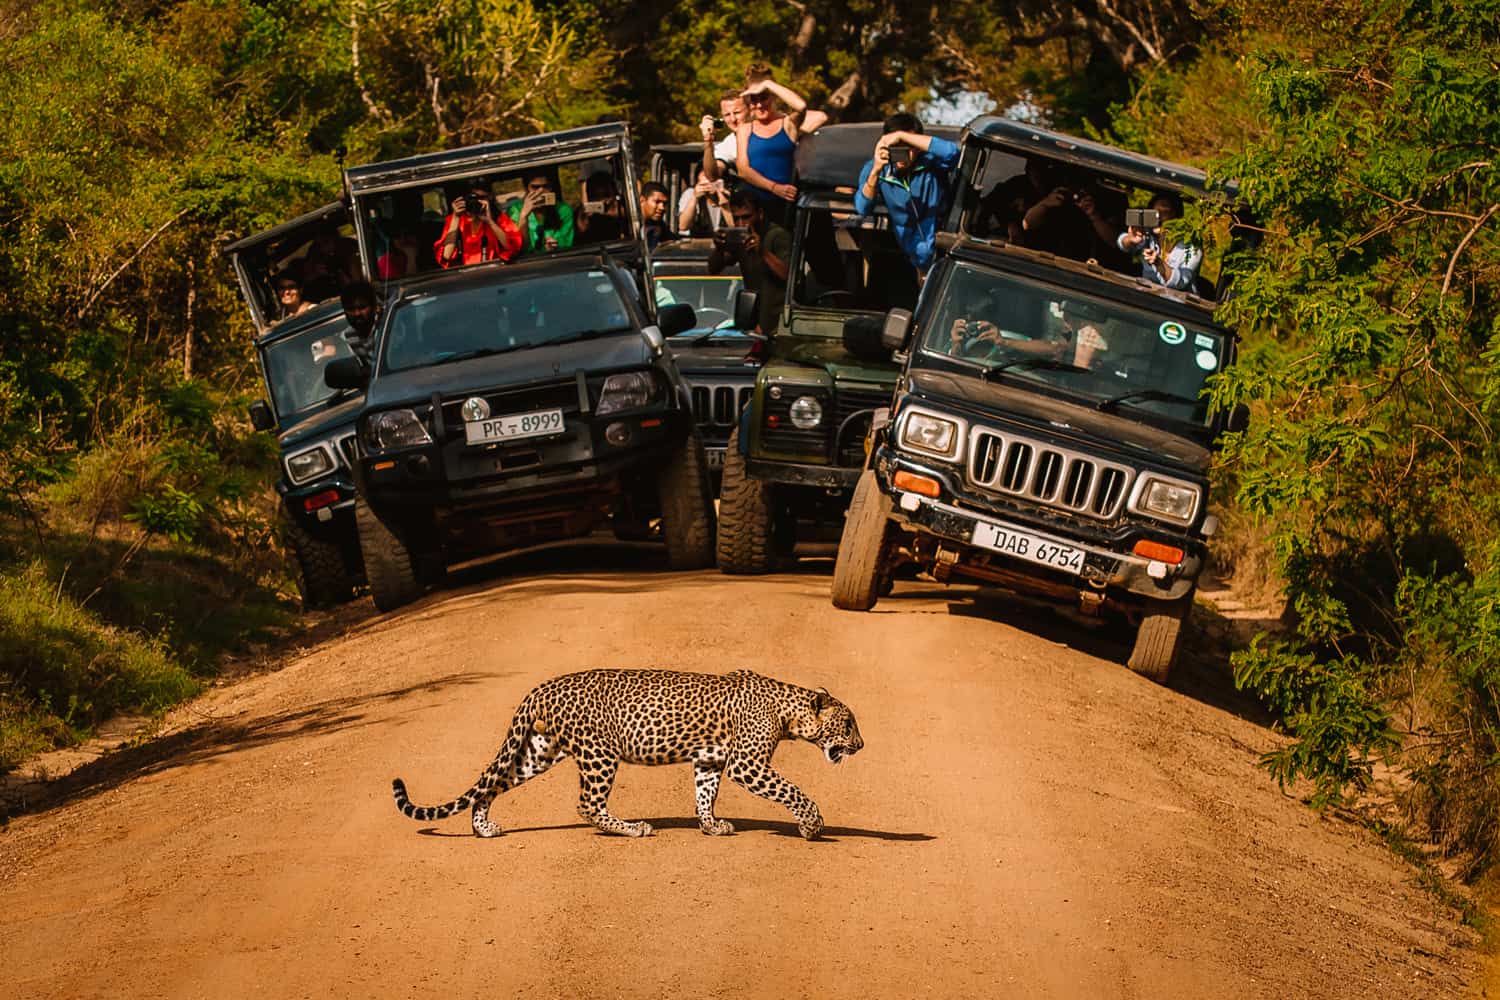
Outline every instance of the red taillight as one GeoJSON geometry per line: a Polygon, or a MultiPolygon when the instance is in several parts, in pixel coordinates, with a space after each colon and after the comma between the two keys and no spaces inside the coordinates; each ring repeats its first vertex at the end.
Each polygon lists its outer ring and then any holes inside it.
{"type": "Polygon", "coordinates": [[[305,511],[313,511],[338,502],[340,495],[338,490],[326,490],[305,498],[303,502],[305,511]]]}
{"type": "Polygon", "coordinates": [[[1173,565],[1180,564],[1184,558],[1184,552],[1179,548],[1150,540],[1142,539],[1135,543],[1132,550],[1136,555],[1173,565]]]}
{"type": "Polygon", "coordinates": [[[780,422],[780,417],[775,414],[769,414],[766,418],[766,425],[770,428],[775,428],[779,426],[780,422]]]}

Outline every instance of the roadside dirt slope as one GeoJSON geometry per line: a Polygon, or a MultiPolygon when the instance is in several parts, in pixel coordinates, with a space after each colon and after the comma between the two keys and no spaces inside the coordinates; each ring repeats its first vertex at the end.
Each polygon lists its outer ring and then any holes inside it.
{"type": "Polygon", "coordinates": [[[652,997],[1458,997],[1477,974],[1473,938],[1412,884],[1411,873],[1362,831],[1317,817],[1269,783],[1254,762],[1274,739],[1204,666],[1188,670],[1175,691],[1158,688],[1117,665],[1124,648],[983,595],[906,584],[868,616],[832,610],[825,566],[762,580],[632,570],[655,556],[597,547],[542,561],[515,560],[289,659],[281,669],[213,692],[175,719],[172,733],[84,769],[66,803],[14,820],[0,837],[0,958],[6,997],[351,997],[459,994],[652,997]],[[726,783],[718,808],[740,833],[715,840],[696,831],[690,768],[623,768],[610,807],[619,816],[653,822],[657,836],[640,841],[600,836],[577,818],[575,768],[568,762],[496,802],[505,837],[485,842],[469,835],[467,816],[418,825],[393,809],[388,782],[403,776],[417,802],[438,803],[463,791],[492,756],[517,700],[542,678],[598,665],[721,671],[742,667],[833,692],[856,711],[867,749],[837,768],[806,744],[783,745],[777,767],[818,801],[828,824],[825,840],[806,844],[781,810],[726,783]]]}

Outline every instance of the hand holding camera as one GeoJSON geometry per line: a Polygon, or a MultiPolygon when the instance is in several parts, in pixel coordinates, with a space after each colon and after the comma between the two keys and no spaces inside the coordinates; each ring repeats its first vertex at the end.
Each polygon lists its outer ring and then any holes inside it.
{"type": "Polygon", "coordinates": [[[705,143],[712,142],[715,129],[715,117],[711,115],[704,115],[700,120],[700,130],[702,138],[705,143]]]}
{"type": "Polygon", "coordinates": [[[910,167],[914,160],[915,148],[904,144],[896,144],[886,147],[888,161],[893,168],[900,170],[910,167]]]}

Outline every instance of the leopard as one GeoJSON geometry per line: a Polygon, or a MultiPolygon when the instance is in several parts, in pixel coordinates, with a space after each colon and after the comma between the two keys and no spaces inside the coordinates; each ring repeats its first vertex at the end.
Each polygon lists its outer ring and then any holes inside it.
{"type": "Polygon", "coordinates": [[[441,806],[417,806],[410,801],[402,778],[392,780],[394,803],[405,816],[421,821],[443,820],[469,807],[473,834],[486,839],[502,833],[489,813],[495,797],[545,772],[568,755],[577,762],[580,784],[578,814],[602,833],[644,838],[655,832],[648,822],[623,820],[609,813],[607,804],[620,763],[652,766],[692,763],[698,823],[703,834],[716,837],[734,834],[733,824],[714,815],[722,775],[759,797],[782,804],[792,814],[802,837],[814,841],[823,831],[823,818],[816,803],[772,767],[772,756],[783,740],[803,740],[817,745],[830,763],[837,765],[865,746],[852,711],[823,688],[809,689],[744,670],[718,674],[646,669],[595,669],[553,677],[532,689],[520,702],[499,752],[467,791],[441,806]]]}

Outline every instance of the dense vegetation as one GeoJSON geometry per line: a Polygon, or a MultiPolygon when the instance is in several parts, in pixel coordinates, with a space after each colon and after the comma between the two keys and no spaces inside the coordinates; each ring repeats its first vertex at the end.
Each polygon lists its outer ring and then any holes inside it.
{"type": "MultiPolygon", "coordinates": [[[[585,0],[108,0],[12,2],[0,16],[0,561],[0,770],[122,708],[153,711],[197,688],[223,654],[288,618],[291,592],[275,543],[269,445],[240,416],[258,389],[247,324],[217,251],[227,241],[317,205],[336,193],[339,164],[591,122],[605,115],[628,117],[645,141],[692,138],[696,121],[755,57],[845,121],[976,95],[1238,180],[1264,231],[1259,250],[1231,261],[1240,294],[1223,311],[1244,337],[1245,363],[1216,386],[1221,401],[1251,403],[1255,423],[1225,450],[1220,477],[1238,568],[1264,559],[1289,602],[1284,628],[1236,654],[1237,677],[1280,712],[1291,740],[1266,762],[1279,781],[1310,780],[1319,803],[1365,788],[1381,758],[1408,777],[1403,804],[1476,874],[1500,851],[1500,629],[1494,612],[1500,599],[1500,342],[1497,327],[1500,101],[1500,0],[1458,4],[1365,0],[1297,10],[1259,0],[897,3],[887,0],[606,4],[585,0]]],[[[1206,240],[1215,220],[1188,219],[1206,240]]]]}

